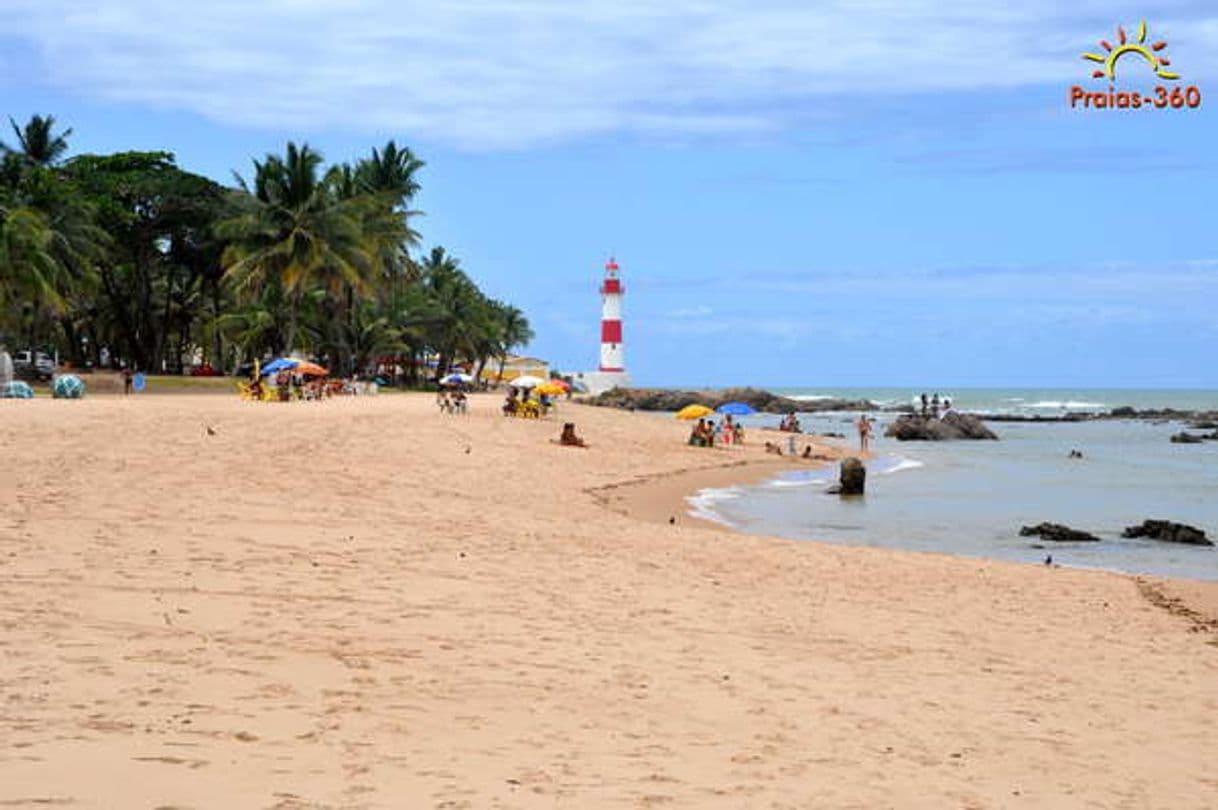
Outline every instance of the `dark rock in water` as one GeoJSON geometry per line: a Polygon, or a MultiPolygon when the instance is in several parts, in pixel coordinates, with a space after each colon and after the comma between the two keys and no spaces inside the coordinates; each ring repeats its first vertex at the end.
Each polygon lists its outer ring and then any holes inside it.
{"type": "Polygon", "coordinates": [[[876,410],[875,404],[869,401],[835,399],[804,401],[783,397],[761,389],[740,388],[712,391],[684,391],[664,389],[616,388],[584,401],[588,404],[631,410],[652,411],[676,411],[693,404],[699,404],[713,409],[727,402],[744,402],[760,412],[771,413],[801,413],[825,411],[855,411],[876,410]]]}
{"type": "Polygon", "coordinates": [[[1020,536],[1037,536],[1045,540],[1057,542],[1097,542],[1101,539],[1089,533],[1073,529],[1061,524],[1043,522],[1035,526],[1023,526],[1019,532],[1020,536]]]}
{"type": "Polygon", "coordinates": [[[1193,422],[1188,426],[1192,429],[1199,430],[1218,430],[1218,421],[1205,419],[1193,422]]]}
{"type": "Polygon", "coordinates": [[[1162,541],[1195,545],[1214,546],[1213,542],[1208,539],[1205,532],[1189,525],[1163,520],[1146,520],[1138,526],[1127,527],[1122,533],[1122,537],[1129,538],[1148,538],[1162,541]]]}
{"type": "Polygon", "coordinates": [[[1170,439],[1171,443],[1192,444],[1199,444],[1203,442],[1206,437],[1197,434],[1193,434],[1186,432],[1181,432],[1176,434],[1172,435],[1170,439]]]}
{"type": "Polygon", "coordinates": [[[850,457],[842,460],[840,468],[838,495],[863,495],[865,490],[866,468],[858,458],[850,457]]]}
{"type": "Polygon", "coordinates": [[[1122,406],[1111,409],[1110,414],[1112,417],[1123,418],[1136,417],[1138,413],[1135,408],[1128,406],[1122,406]]]}
{"type": "Polygon", "coordinates": [[[967,439],[972,440],[995,440],[999,438],[977,417],[970,414],[951,412],[940,418],[907,415],[899,417],[887,428],[885,435],[901,441],[934,441],[967,439]]]}

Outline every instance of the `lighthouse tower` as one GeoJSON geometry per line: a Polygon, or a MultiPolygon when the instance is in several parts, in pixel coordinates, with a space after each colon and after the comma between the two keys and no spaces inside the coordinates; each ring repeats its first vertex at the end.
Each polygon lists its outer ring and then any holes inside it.
{"type": "Polygon", "coordinates": [[[604,280],[600,288],[602,304],[600,361],[599,371],[607,373],[624,373],[624,357],[622,341],[621,300],[624,292],[619,275],[619,266],[611,257],[605,266],[604,280]]]}
{"type": "Polygon", "coordinates": [[[627,387],[631,383],[625,370],[622,322],[622,298],[624,291],[620,277],[618,264],[611,257],[604,267],[604,276],[599,290],[602,300],[600,359],[598,371],[578,373],[575,377],[594,395],[618,387],[627,387]]]}

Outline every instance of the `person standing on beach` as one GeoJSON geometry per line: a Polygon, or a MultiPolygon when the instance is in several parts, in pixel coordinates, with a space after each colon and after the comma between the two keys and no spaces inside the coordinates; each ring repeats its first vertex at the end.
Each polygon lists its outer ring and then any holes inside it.
{"type": "Polygon", "coordinates": [[[932,398],[931,403],[931,409],[933,418],[939,418],[940,410],[940,397],[938,393],[935,393],[932,398]]]}
{"type": "Polygon", "coordinates": [[[928,396],[925,392],[921,394],[921,414],[924,419],[928,414],[928,396]]]}
{"type": "Polygon", "coordinates": [[[133,374],[131,368],[127,366],[123,366],[122,373],[124,389],[124,395],[128,395],[131,394],[133,387],[133,374]]]}

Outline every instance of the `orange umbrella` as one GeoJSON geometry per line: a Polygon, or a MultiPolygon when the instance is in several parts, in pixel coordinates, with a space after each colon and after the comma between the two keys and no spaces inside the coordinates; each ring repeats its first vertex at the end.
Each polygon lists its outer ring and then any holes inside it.
{"type": "Polygon", "coordinates": [[[306,361],[300,361],[293,371],[306,376],[328,376],[328,370],[314,363],[306,361]]]}

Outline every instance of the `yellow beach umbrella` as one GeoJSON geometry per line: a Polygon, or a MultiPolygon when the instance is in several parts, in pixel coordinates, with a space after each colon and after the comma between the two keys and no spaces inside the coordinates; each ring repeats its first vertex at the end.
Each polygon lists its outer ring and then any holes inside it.
{"type": "Polygon", "coordinates": [[[565,394],[565,389],[561,386],[551,382],[547,382],[534,389],[534,392],[545,395],[557,396],[565,394]]]}
{"type": "Polygon", "coordinates": [[[702,418],[715,413],[712,409],[702,405],[697,404],[693,404],[687,406],[676,413],[675,418],[683,420],[690,420],[702,418]]]}

